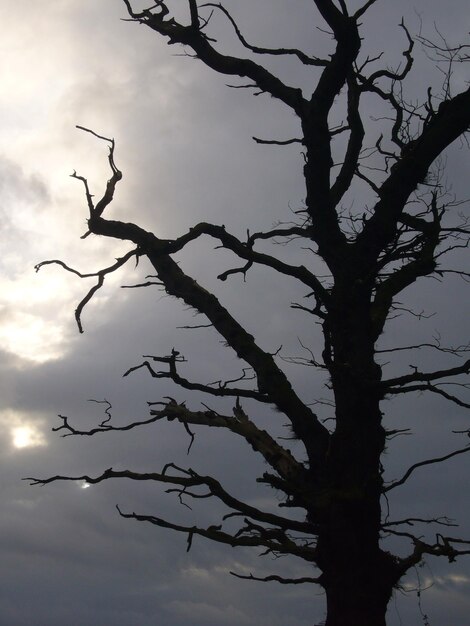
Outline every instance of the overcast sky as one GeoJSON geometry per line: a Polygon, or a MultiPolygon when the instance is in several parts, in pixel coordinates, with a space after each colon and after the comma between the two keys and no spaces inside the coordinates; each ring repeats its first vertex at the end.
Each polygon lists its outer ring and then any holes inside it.
{"type": "MultiPolygon", "coordinates": [[[[263,467],[242,444],[220,433],[201,432],[187,458],[187,434],[176,424],[161,424],[145,431],[86,438],[61,438],[51,431],[61,412],[83,428],[102,419],[102,406],[87,402],[89,398],[112,401],[115,424],[147,416],[146,402],[170,394],[198,409],[200,400],[166,385],[151,383],[142,371],[123,379],[123,372],[147,354],[168,354],[174,345],[190,359],[187,372],[204,383],[238,372],[239,365],[209,330],[182,331],[175,328],[193,322],[192,313],[157,290],[124,290],[118,286],[139,282],[147,268],[128,268],[110,279],[83,313],[84,334],[79,336],[72,313],[91,284],[49,265],[36,274],[33,266],[41,260],[59,258],[85,272],[108,266],[127,246],[102,239],[79,239],[86,229],[86,208],[81,185],[69,176],[74,170],[87,177],[97,196],[108,177],[105,145],[74,128],[77,123],[117,139],[116,162],[125,175],[107,215],[136,222],[163,237],[175,237],[200,220],[223,224],[240,236],[290,218],[304,196],[299,147],[274,148],[255,145],[251,136],[285,139],[298,133],[297,121],[288,110],[271,99],[226,87],[227,81],[158,39],[148,28],[120,20],[126,16],[121,0],[17,0],[0,3],[0,422],[1,496],[0,537],[0,626],[115,626],[186,625],[312,626],[324,617],[323,596],[310,587],[289,587],[243,582],[229,576],[228,571],[312,575],[301,562],[261,560],[252,551],[235,551],[198,539],[188,554],[184,536],[120,518],[114,507],[183,521],[215,521],[208,507],[190,512],[158,488],[117,482],[84,488],[83,484],[59,483],[39,488],[20,480],[26,476],[97,474],[107,468],[158,471],[169,460],[220,477],[230,489],[258,504],[272,495],[255,487],[252,475],[263,467]]],[[[263,270],[216,285],[216,273],[231,266],[231,258],[206,243],[195,245],[180,258],[201,282],[213,288],[267,350],[275,351],[282,342],[285,355],[299,354],[298,334],[313,349],[319,349],[318,338],[288,306],[304,292],[263,270]]],[[[384,64],[397,64],[405,41],[398,25],[403,14],[411,31],[433,34],[434,22],[453,45],[468,35],[468,5],[462,0],[379,1],[364,21],[367,53],[385,52],[384,64]]],[[[412,424],[417,436],[393,441],[385,459],[388,478],[398,478],[411,463],[464,445],[450,430],[468,425],[457,408],[421,397],[411,403],[387,402],[388,422],[398,429],[412,424]]],[[[304,47],[307,52],[328,54],[329,37],[314,28],[321,24],[307,0],[229,2],[248,40],[256,44],[304,47]]],[[[391,502],[394,516],[448,515],[459,519],[462,535],[470,536],[468,485],[469,459],[462,456],[431,472],[421,471],[391,502]]],[[[439,331],[445,344],[468,342],[468,295],[463,284],[452,280],[445,286],[429,280],[408,296],[413,307],[438,314],[418,325],[407,316],[390,324],[383,342],[403,345],[439,331]]],[[[470,611],[470,560],[450,566],[431,559],[418,573],[423,586],[433,585],[421,598],[431,624],[464,624],[470,611]]],[[[468,197],[469,151],[459,144],[448,151],[448,180],[459,197],[468,197]]],[[[390,626],[422,624],[415,592],[398,593],[390,606],[390,626]]],[[[306,402],[325,393],[322,382],[311,369],[287,368],[306,402]]],[[[439,74],[417,49],[417,69],[407,85],[412,96],[440,80],[439,74]]],[[[294,62],[269,62],[286,81],[312,91],[312,77],[294,62]]],[[[259,414],[260,423],[282,434],[282,415],[259,414]]],[[[456,68],[455,90],[465,88],[464,68],[456,68]]],[[[418,582],[413,572],[405,585],[410,591],[418,582]]],[[[222,49],[235,51],[235,41],[229,40],[222,49]]],[[[179,11],[185,2],[172,2],[179,11]]]]}

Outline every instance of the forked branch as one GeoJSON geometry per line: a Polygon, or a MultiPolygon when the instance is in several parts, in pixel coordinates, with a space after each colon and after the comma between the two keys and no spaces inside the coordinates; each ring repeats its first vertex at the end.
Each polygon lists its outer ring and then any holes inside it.
{"type": "Polygon", "coordinates": [[[134,249],[125,254],[123,257],[118,258],[114,264],[97,272],[87,273],[83,273],[75,269],[70,267],[62,261],[54,259],[40,262],[35,267],[36,272],[46,265],[58,265],[67,271],[72,273],[82,278],[98,277],[96,283],[79,303],[75,311],[75,318],[80,333],[84,333],[81,317],[83,311],[85,307],[95,294],[104,284],[105,277],[125,265],[131,258],[135,257],[137,264],[139,256],[139,249],[134,249]]]}
{"type": "MultiPolygon", "coordinates": [[[[98,476],[94,477],[84,475],[72,477],[58,475],[44,479],[32,478],[24,478],[34,485],[44,485],[59,481],[82,482],[92,485],[111,479],[127,479],[135,481],[149,481],[169,485],[168,493],[176,493],[183,504],[183,498],[217,498],[231,510],[230,514],[224,516],[224,520],[230,517],[239,516],[245,516],[244,524],[232,538],[236,541],[238,539],[246,539],[248,535],[253,539],[253,543],[237,543],[233,545],[268,545],[264,543],[259,543],[259,539],[268,540],[269,546],[274,548],[273,540],[282,543],[294,543],[288,538],[287,531],[310,535],[316,533],[316,527],[308,522],[301,522],[263,511],[242,501],[228,493],[217,480],[208,476],[202,476],[190,469],[183,469],[171,463],[165,466],[161,473],[139,473],[127,470],[117,471],[110,468],[98,476]],[[270,528],[261,527],[256,524],[270,524],[270,528]],[[257,522],[248,521],[248,517],[257,522]],[[201,492],[200,487],[207,490],[201,492]],[[258,535],[258,541],[254,540],[258,535]],[[191,491],[195,489],[200,491],[191,491]]],[[[221,534],[226,538],[232,536],[225,533],[221,534]]],[[[307,547],[307,554],[311,554],[311,549],[307,547]]],[[[146,516],[140,516],[148,521],[146,516]]],[[[298,547],[304,550],[304,545],[298,547]]],[[[158,519],[151,516],[152,520],[158,519]]]]}

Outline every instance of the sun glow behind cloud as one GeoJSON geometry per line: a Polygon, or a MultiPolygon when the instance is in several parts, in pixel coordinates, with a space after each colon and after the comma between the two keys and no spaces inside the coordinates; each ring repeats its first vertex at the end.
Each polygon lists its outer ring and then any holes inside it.
{"type": "MultiPolygon", "coordinates": [[[[0,15],[4,37],[0,43],[0,74],[0,108],[3,130],[0,140],[0,228],[2,232],[2,256],[0,260],[0,349],[32,362],[41,363],[63,357],[70,347],[70,339],[77,335],[72,312],[90,287],[90,281],[81,281],[59,268],[49,266],[36,275],[33,266],[44,259],[58,258],[81,271],[92,272],[107,266],[119,254],[89,238],[85,243],[78,238],[86,231],[87,210],[82,186],[68,177],[75,168],[88,178],[92,191],[98,198],[104,189],[109,174],[105,146],[74,129],[75,124],[82,123],[104,133],[119,133],[121,115],[130,96],[127,82],[132,75],[132,62],[124,54],[122,62],[100,64],[90,57],[89,46],[83,38],[73,36],[77,24],[75,13],[82,15],[83,10],[61,0],[51,0],[53,20],[46,18],[42,7],[19,0],[15,8],[0,7],[0,15]],[[16,18],[27,6],[34,28],[16,18]]],[[[89,308],[107,300],[102,290],[89,308]]],[[[97,9],[92,1],[88,9],[93,14],[97,9]]]]}
{"type": "Polygon", "coordinates": [[[16,450],[39,447],[47,445],[47,440],[43,431],[44,423],[41,419],[33,419],[25,414],[9,409],[0,412],[0,423],[9,434],[11,447],[16,450]]]}
{"type": "Polygon", "coordinates": [[[44,320],[31,314],[20,312],[14,316],[12,320],[0,326],[0,346],[7,351],[13,353],[21,358],[41,363],[58,358],[63,354],[63,330],[58,326],[49,324],[44,320]]]}
{"type": "MultiPolygon", "coordinates": [[[[29,266],[14,274],[14,264],[7,264],[2,267],[2,276],[0,276],[0,317],[0,348],[26,360],[40,363],[59,358],[65,353],[67,345],[67,329],[71,327],[74,295],[72,291],[74,286],[67,282],[67,276],[59,274],[45,273],[41,280],[35,275],[31,260],[29,266]]],[[[21,259],[19,265],[23,264],[21,259]]]]}
{"type": "Polygon", "coordinates": [[[33,425],[14,427],[11,432],[13,445],[14,447],[19,449],[29,447],[33,447],[45,445],[45,440],[43,434],[33,425]]]}

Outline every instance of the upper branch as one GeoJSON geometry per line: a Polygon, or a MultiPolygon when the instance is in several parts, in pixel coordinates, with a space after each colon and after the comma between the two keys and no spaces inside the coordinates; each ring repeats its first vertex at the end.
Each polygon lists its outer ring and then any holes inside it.
{"type": "MultiPolygon", "coordinates": [[[[436,201],[436,195],[433,194],[430,210],[433,217],[431,222],[403,213],[399,220],[408,224],[412,223],[414,228],[418,227],[420,232],[416,235],[409,237],[407,241],[400,246],[399,241],[402,233],[398,228],[395,239],[380,259],[378,265],[378,269],[385,267],[387,264],[399,261],[404,264],[398,269],[394,269],[388,277],[383,279],[377,286],[373,306],[373,314],[376,336],[381,333],[395,296],[416,281],[418,277],[430,275],[436,270],[436,251],[441,241],[441,222],[442,212],[438,211],[436,201]]],[[[404,232],[409,235],[408,227],[404,232]]]]}
{"type": "Polygon", "coordinates": [[[318,66],[322,67],[327,65],[328,61],[309,56],[300,50],[289,48],[267,48],[255,46],[248,43],[242,34],[236,22],[226,8],[222,4],[207,2],[209,3],[202,4],[201,7],[213,7],[218,9],[223,12],[231,23],[239,40],[244,47],[257,54],[278,55],[292,55],[297,56],[302,63],[306,65],[318,66]]]}
{"type": "Polygon", "coordinates": [[[190,47],[201,61],[216,72],[227,75],[235,75],[252,80],[262,92],[267,92],[284,103],[295,111],[300,112],[304,101],[301,90],[288,86],[262,66],[249,59],[240,58],[219,53],[213,46],[202,30],[200,20],[195,18],[197,7],[195,2],[190,2],[191,20],[190,25],[186,26],[179,23],[173,18],[167,18],[169,11],[163,0],[153,7],[158,10],[154,12],[150,9],[138,13],[133,11],[131,4],[128,0],[123,0],[129,14],[134,20],[147,26],[168,39],[169,44],[181,44],[190,47]]]}
{"type": "Polygon", "coordinates": [[[330,181],[332,162],[331,146],[332,134],[329,128],[328,119],[335,100],[345,85],[352,72],[353,66],[361,45],[357,22],[343,13],[329,0],[315,0],[316,5],[322,16],[332,29],[336,43],[336,48],[327,65],[323,70],[310,100],[301,119],[306,149],[306,161],[304,172],[307,188],[306,205],[312,224],[313,238],[318,245],[319,253],[333,273],[343,264],[347,246],[347,240],[340,227],[338,214],[335,208],[350,181],[351,174],[356,168],[354,162],[361,140],[361,126],[357,109],[356,93],[351,82],[348,118],[352,123],[347,160],[339,175],[333,194],[330,181]]]}
{"type": "Polygon", "coordinates": [[[364,129],[359,111],[359,104],[360,92],[354,76],[350,75],[347,80],[348,86],[348,97],[347,116],[350,133],[348,144],[342,167],[338,176],[331,190],[332,204],[337,206],[345,192],[349,189],[354,176],[356,173],[364,136],[364,129]]]}
{"type": "Polygon", "coordinates": [[[367,79],[364,80],[364,85],[371,86],[378,80],[382,78],[387,78],[393,82],[398,81],[402,81],[408,74],[411,70],[414,60],[412,54],[414,46],[414,41],[405,25],[403,19],[399,25],[404,30],[408,43],[408,48],[402,52],[406,60],[404,67],[400,70],[394,71],[388,70],[379,70],[370,75],[367,79]]]}
{"type": "MultiPolygon", "coordinates": [[[[182,249],[186,244],[204,234],[208,235],[219,240],[223,247],[230,250],[240,257],[250,262],[266,266],[288,276],[294,277],[313,290],[319,300],[327,307],[330,296],[318,278],[303,266],[294,266],[286,263],[270,255],[253,250],[253,245],[256,239],[267,239],[272,237],[281,236],[297,235],[305,237],[309,237],[309,232],[306,228],[295,227],[287,229],[277,229],[264,233],[256,233],[250,236],[246,244],[242,243],[239,239],[227,232],[224,226],[219,226],[202,222],[191,228],[188,233],[167,244],[167,253],[172,254],[182,249]]],[[[224,280],[227,273],[223,273],[218,277],[224,280]]]]}
{"type": "Polygon", "coordinates": [[[394,238],[396,231],[396,225],[400,218],[410,195],[425,178],[430,167],[434,161],[450,144],[467,131],[470,125],[470,88],[451,99],[443,102],[436,113],[424,128],[419,136],[409,144],[397,162],[392,166],[390,174],[378,190],[379,200],[374,208],[372,217],[365,223],[363,230],[357,237],[357,246],[368,263],[375,261],[380,253],[394,238]]]}
{"type": "MultiPolygon", "coordinates": [[[[82,126],[78,125],[75,127],[93,135],[99,139],[106,141],[110,144],[109,151],[108,160],[112,175],[110,179],[108,180],[104,194],[98,202],[94,205],[88,188],[88,184],[85,178],[78,176],[75,171],[71,176],[80,180],[84,183],[86,191],[87,199],[90,212],[90,216],[99,217],[108,205],[112,202],[117,184],[122,178],[122,173],[116,166],[114,159],[115,140],[111,138],[108,138],[98,134],[92,130],[82,126]]],[[[87,233],[83,236],[85,237],[90,233],[87,233]]]]}

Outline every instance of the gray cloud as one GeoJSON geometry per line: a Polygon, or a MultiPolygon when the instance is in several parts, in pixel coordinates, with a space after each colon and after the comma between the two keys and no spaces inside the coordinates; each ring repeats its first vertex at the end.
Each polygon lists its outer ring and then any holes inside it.
{"type": "MultiPolygon", "coordinates": [[[[162,382],[155,385],[143,371],[123,379],[121,374],[145,354],[167,354],[174,345],[188,356],[187,374],[203,382],[238,373],[241,363],[223,349],[212,330],[178,331],[175,327],[193,322],[192,313],[155,290],[120,290],[118,285],[139,282],[147,269],[127,270],[83,312],[85,335],[77,336],[72,311],[90,284],[71,276],[57,287],[41,314],[47,327],[63,329],[61,356],[39,364],[6,350],[0,353],[0,411],[9,411],[41,429],[48,445],[19,449],[12,448],[10,428],[2,422],[0,446],[3,515],[0,522],[0,626],[70,626],[228,624],[310,626],[323,618],[323,601],[308,588],[277,588],[234,580],[227,571],[307,573],[302,564],[262,560],[248,550],[236,554],[199,539],[187,555],[185,537],[121,519],[113,507],[118,502],[124,510],[157,514],[191,523],[194,518],[212,520],[217,508],[186,510],[156,487],[118,482],[83,489],[75,482],[32,488],[20,478],[61,473],[96,474],[109,467],[158,471],[168,460],[220,475],[228,488],[255,501],[272,495],[252,482],[249,474],[264,469],[247,447],[216,432],[199,432],[189,458],[187,434],[176,425],[164,424],[123,435],[63,439],[49,430],[60,423],[56,413],[66,414],[82,428],[102,420],[102,406],[86,402],[90,398],[111,400],[115,424],[146,416],[146,402],[170,394],[182,400],[185,394],[162,382]]],[[[0,144],[0,201],[3,243],[14,261],[1,270],[20,280],[39,260],[65,254],[68,262],[87,270],[105,266],[119,253],[106,242],[77,241],[86,228],[83,189],[66,176],[74,169],[88,177],[97,196],[107,178],[105,145],[73,129],[77,122],[117,138],[117,161],[124,174],[111,214],[136,221],[166,237],[177,235],[199,220],[215,221],[243,237],[247,226],[254,230],[268,226],[302,204],[301,157],[296,146],[277,149],[255,145],[250,137],[285,138],[297,134],[297,121],[273,101],[230,88],[196,61],[181,57],[141,27],[119,21],[125,11],[112,1],[74,3],[49,0],[46,7],[19,1],[1,10],[9,32],[15,28],[18,45],[33,52],[19,58],[17,94],[1,106],[9,114],[8,140],[0,144]],[[32,101],[40,101],[39,111],[27,116],[32,101]],[[9,146],[13,127],[18,141],[9,146]],[[33,88],[24,91],[29,75],[33,88]],[[11,111],[21,102],[20,114],[11,111]]],[[[261,346],[274,351],[282,342],[285,355],[299,354],[298,336],[314,351],[318,341],[300,314],[289,310],[290,301],[303,299],[303,290],[282,283],[268,271],[252,271],[244,285],[239,275],[221,285],[215,276],[234,262],[227,254],[207,258],[212,242],[195,245],[179,259],[205,285],[216,290],[225,304],[260,337],[261,346]]],[[[442,433],[463,422],[461,414],[419,398],[411,404],[390,403],[390,422],[401,428],[411,423],[418,436],[391,444],[387,460],[390,477],[395,479],[413,461],[453,449],[455,438],[442,433]]],[[[448,288],[429,283],[409,296],[413,307],[439,311],[439,316],[418,322],[405,316],[391,323],[382,342],[406,344],[437,329],[448,344],[465,341],[468,312],[459,283],[451,281],[448,288]]],[[[311,7],[297,0],[289,5],[264,1],[247,8],[231,2],[249,39],[268,45],[306,43],[306,49],[323,53],[329,36],[311,33],[311,7]]],[[[464,523],[469,517],[464,495],[467,461],[462,458],[439,470],[419,473],[392,505],[397,518],[416,506],[417,512],[457,515],[464,523]]],[[[462,561],[453,568],[431,562],[435,585],[422,598],[432,622],[464,623],[468,612],[469,565],[462,561]]],[[[371,49],[399,58],[403,43],[395,28],[403,12],[417,27],[418,21],[408,2],[378,3],[366,23],[372,35],[371,49]]],[[[414,5],[431,31],[434,18],[445,32],[459,32],[464,4],[420,1],[414,5]]],[[[320,378],[311,383],[311,370],[285,365],[300,392],[308,399],[328,394],[320,378]]],[[[390,626],[420,621],[415,593],[410,593],[390,608],[390,626]]],[[[465,193],[468,156],[457,145],[447,158],[457,192],[465,193]]],[[[305,72],[289,62],[275,65],[288,81],[311,89],[305,72]]],[[[284,434],[282,416],[265,410],[257,414],[262,425],[284,434]]],[[[46,289],[56,270],[45,267],[34,279],[38,289],[46,289]]],[[[293,260],[310,258],[305,251],[285,249],[278,252],[293,260]]],[[[0,323],[15,317],[15,303],[0,311],[0,323]]],[[[222,36],[228,32],[223,22],[215,23],[222,36]]],[[[431,368],[433,353],[420,357],[431,368]]],[[[187,401],[197,407],[199,396],[187,401]]]]}

